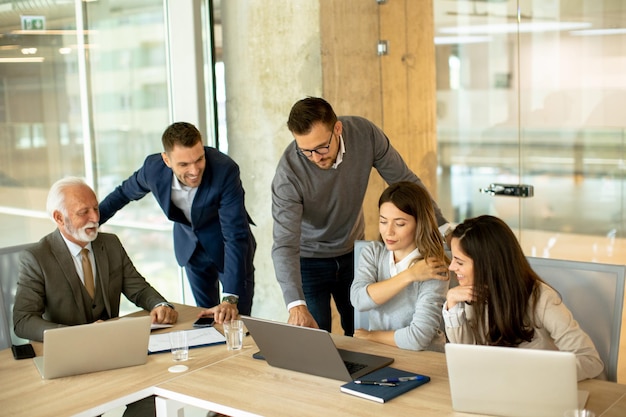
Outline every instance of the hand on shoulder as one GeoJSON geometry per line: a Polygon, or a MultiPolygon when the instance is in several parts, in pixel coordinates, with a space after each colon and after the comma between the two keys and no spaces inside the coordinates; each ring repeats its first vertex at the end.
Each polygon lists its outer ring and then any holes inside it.
{"type": "Polygon", "coordinates": [[[429,258],[428,262],[424,259],[419,260],[409,267],[412,275],[415,282],[424,281],[434,279],[445,281],[449,280],[448,267],[443,262],[435,258],[429,258]]]}

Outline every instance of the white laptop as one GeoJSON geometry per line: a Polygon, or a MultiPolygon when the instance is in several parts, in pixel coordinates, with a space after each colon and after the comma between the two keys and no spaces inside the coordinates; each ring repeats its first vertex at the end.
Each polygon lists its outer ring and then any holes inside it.
{"type": "Polygon", "coordinates": [[[43,379],[49,379],[138,365],[145,364],[147,360],[151,321],[150,316],[123,318],[104,322],[45,330],[43,340],[43,355],[33,359],[43,379]]]}
{"type": "Polygon", "coordinates": [[[568,352],[447,343],[445,347],[452,401],[452,406],[455,411],[512,417],[531,417],[535,416],[548,417],[562,417],[565,411],[569,409],[584,408],[589,392],[577,390],[577,375],[575,354],[568,352]]]}

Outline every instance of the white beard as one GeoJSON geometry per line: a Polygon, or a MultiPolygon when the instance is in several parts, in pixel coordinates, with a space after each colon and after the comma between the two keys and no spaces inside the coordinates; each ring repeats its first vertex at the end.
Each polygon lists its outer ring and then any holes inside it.
{"type": "Polygon", "coordinates": [[[71,223],[69,218],[66,218],[65,221],[66,229],[67,233],[71,235],[75,240],[82,242],[93,242],[97,237],[98,233],[97,228],[99,224],[90,222],[80,229],[75,229],[71,223]],[[89,234],[86,229],[96,227],[96,232],[89,234]]]}

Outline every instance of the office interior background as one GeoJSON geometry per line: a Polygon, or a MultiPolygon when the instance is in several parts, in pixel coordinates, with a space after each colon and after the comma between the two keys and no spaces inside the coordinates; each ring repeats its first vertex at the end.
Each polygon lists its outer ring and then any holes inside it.
{"type": "MultiPolygon", "coordinates": [[[[287,316],[270,257],[272,227],[270,185],[276,163],[292,138],[285,125],[291,104],[307,95],[326,96],[340,114],[366,115],[382,127],[407,160],[422,161],[416,169],[451,222],[482,214],[499,215],[515,230],[528,256],[624,264],[625,204],[624,176],[626,109],[626,3],[621,0],[377,0],[215,0],[0,0],[0,247],[35,242],[55,228],[45,213],[45,199],[51,183],[68,174],[85,177],[101,199],[140,166],[147,154],[161,152],[160,133],[173,121],[186,120],[199,126],[209,144],[229,154],[240,165],[248,209],[257,225],[253,230],[259,244],[255,261],[257,285],[253,314],[282,320],[287,316]],[[389,17],[397,16],[421,40],[423,55],[400,53],[401,64],[408,75],[415,68],[432,65],[432,71],[415,76],[433,91],[426,99],[397,104],[380,86],[404,78],[386,75],[385,62],[407,46],[385,39],[389,17]],[[405,128],[402,136],[390,133],[389,112],[399,118],[426,104],[429,110],[415,117],[433,120],[433,130],[425,134],[405,128]],[[490,184],[521,184],[533,186],[534,196],[526,198],[490,195],[490,184]],[[380,81],[355,84],[366,73],[380,81]],[[421,148],[423,139],[433,144],[432,152],[421,148]]],[[[118,212],[101,230],[118,234],[139,271],[171,301],[194,304],[173,254],[171,226],[150,195],[118,212]]],[[[377,238],[376,216],[368,215],[368,239],[377,238]]],[[[366,214],[376,211],[377,192],[364,206],[366,214]]]]}

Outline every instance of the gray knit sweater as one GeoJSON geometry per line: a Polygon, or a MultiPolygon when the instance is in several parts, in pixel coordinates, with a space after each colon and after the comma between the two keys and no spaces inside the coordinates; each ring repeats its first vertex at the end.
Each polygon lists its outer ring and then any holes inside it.
{"type": "Polygon", "coordinates": [[[414,350],[430,350],[443,352],[445,341],[441,311],[450,282],[433,279],[422,282],[414,282],[385,303],[380,305],[376,304],[368,294],[367,287],[371,284],[391,279],[389,260],[390,253],[382,242],[372,241],[362,249],[350,293],[351,302],[358,311],[369,311],[369,330],[394,330],[394,340],[397,346],[403,349],[414,350]]]}
{"type": "MultiPolygon", "coordinates": [[[[304,299],[300,269],[300,257],[324,258],[344,255],[352,251],[355,239],[364,239],[364,221],[362,206],[372,167],[376,169],[388,184],[403,181],[421,182],[419,178],[409,169],[382,130],[364,118],[352,116],[338,117],[343,125],[342,135],[345,147],[342,163],[335,169],[324,170],[297,153],[295,141],[288,145],[278,164],[272,184],[273,245],[272,254],[276,275],[286,303],[304,299]]],[[[435,205],[439,224],[446,223],[439,208],[435,205]]]]}

